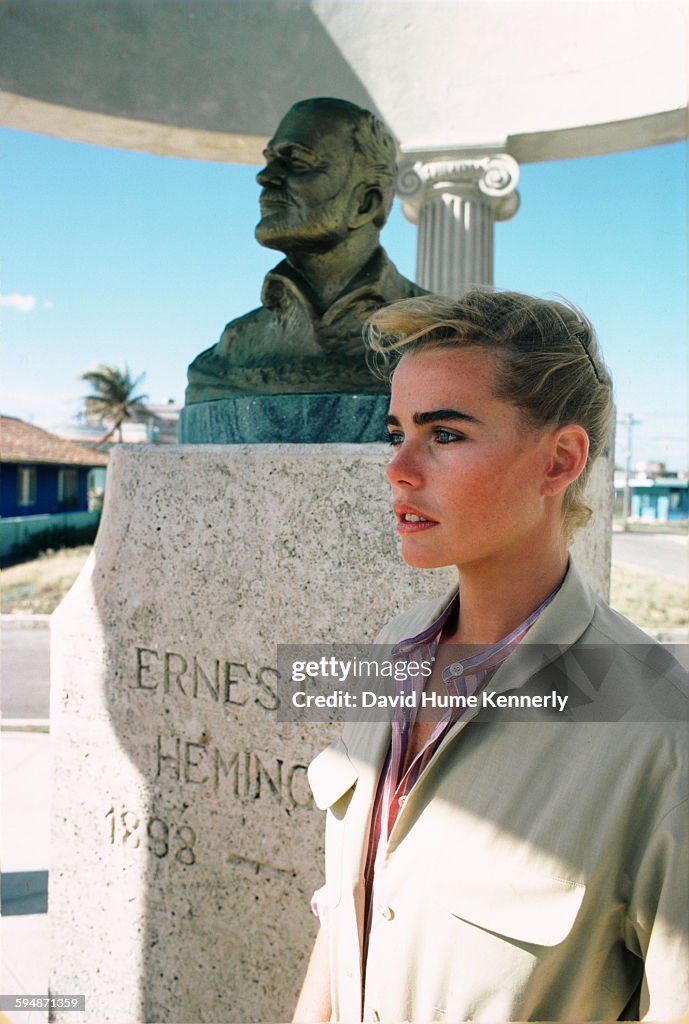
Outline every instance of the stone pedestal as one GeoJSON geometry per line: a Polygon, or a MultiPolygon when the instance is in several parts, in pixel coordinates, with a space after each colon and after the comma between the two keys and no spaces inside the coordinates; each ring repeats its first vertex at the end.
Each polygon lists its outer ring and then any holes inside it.
{"type": "Polygon", "coordinates": [[[493,238],[495,221],[508,219],[516,213],[519,203],[516,187],[519,179],[519,167],[515,160],[505,153],[419,153],[406,153],[401,162],[397,190],[402,199],[405,215],[414,223],[418,223],[417,258],[417,282],[429,291],[455,298],[474,287],[493,284],[493,238]]]}
{"type": "Polygon", "coordinates": [[[389,404],[389,393],[377,394],[342,393],[322,394],[240,395],[189,405],[182,410],[180,417],[180,443],[249,444],[282,443],[286,438],[291,443],[370,443],[386,441],[385,419],[389,404]]]}
{"type": "MultiPolygon", "coordinates": [[[[311,893],[322,881],[322,816],[314,807],[306,780],[306,764],[336,733],[337,726],[279,723],[276,712],[277,644],[371,641],[384,621],[417,599],[442,593],[454,579],[450,569],[429,573],[410,570],[399,559],[384,470],[387,454],[379,445],[237,445],[112,450],[106,504],[94,555],[53,619],[51,728],[55,771],[50,901],[52,992],[86,994],[85,1024],[132,1024],[139,1021],[274,1021],[289,1020],[317,926],[307,907],[311,893]]],[[[605,591],[608,567],[607,517],[581,542],[581,568],[605,591]]],[[[73,1024],[70,1013],[54,1019],[73,1024]]]]}
{"type": "Polygon", "coordinates": [[[452,572],[418,574],[399,561],[384,472],[382,445],[146,447],[112,451],[105,512],[93,557],[53,619],[51,730],[55,752],[54,821],[50,891],[52,991],[86,993],[86,1024],[128,1024],[135,1021],[277,1021],[290,1019],[317,925],[308,908],[311,893],[323,880],[322,816],[313,805],[306,779],[306,764],[331,738],[337,726],[280,724],[276,715],[277,644],[371,640],[386,618],[417,598],[444,591],[452,572]]]}

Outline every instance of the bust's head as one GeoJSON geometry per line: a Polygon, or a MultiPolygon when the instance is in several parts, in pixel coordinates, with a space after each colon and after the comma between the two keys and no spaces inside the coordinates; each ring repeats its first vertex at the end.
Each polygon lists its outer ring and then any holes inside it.
{"type": "Polygon", "coordinates": [[[389,214],[393,198],[396,172],[395,143],[387,128],[372,113],[345,100],[329,98],[315,98],[299,102],[288,111],[264,151],[266,165],[256,177],[262,188],[260,200],[262,216],[255,233],[260,244],[290,254],[328,252],[355,231],[362,230],[377,237],[389,214]]]}

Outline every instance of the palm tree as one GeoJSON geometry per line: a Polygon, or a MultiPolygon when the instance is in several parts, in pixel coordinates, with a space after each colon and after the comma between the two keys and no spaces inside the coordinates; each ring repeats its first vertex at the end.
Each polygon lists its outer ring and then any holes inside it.
{"type": "Polygon", "coordinates": [[[95,393],[85,397],[86,418],[108,425],[107,433],[97,443],[102,444],[116,433],[120,442],[122,441],[122,424],[133,418],[136,413],[143,413],[147,412],[144,400],[149,396],[145,394],[135,394],[135,390],[144,378],[144,373],[133,379],[126,363],[123,368],[101,364],[94,369],[82,374],[80,378],[90,384],[95,393]]]}

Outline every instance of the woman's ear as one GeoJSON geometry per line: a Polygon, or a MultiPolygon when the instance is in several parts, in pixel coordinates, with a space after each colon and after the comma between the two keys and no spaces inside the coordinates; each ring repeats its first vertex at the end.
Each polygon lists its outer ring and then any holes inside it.
{"type": "Polygon", "coordinates": [[[556,429],[551,436],[550,456],[543,481],[542,490],[543,495],[555,495],[561,493],[580,476],[586,465],[589,448],[589,439],[586,430],[577,424],[570,424],[556,429]]]}

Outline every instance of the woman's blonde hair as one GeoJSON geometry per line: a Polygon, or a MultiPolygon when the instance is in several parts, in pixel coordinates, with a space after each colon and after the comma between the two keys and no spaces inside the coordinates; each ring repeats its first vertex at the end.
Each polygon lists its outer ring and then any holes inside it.
{"type": "Polygon", "coordinates": [[[604,448],[613,412],[612,382],[601,356],[593,326],[585,316],[569,302],[540,299],[515,292],[476,289],[456,300],[430,295],[403,300],[379,309],[368,322],[367,338],[373,370],[390,377],[400,356],[428,348],[452,348],[459,344],[498,352],[495,396],[517,407],[531,425],[556,427],[574,423],[584,428],[589,436],[589,454],[583,473],[566,490],[563,507],[563,525],[568,538],[591,518],[592,512],[582,499],[592,464],[604,448]]]}

